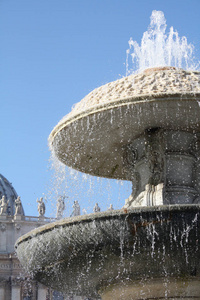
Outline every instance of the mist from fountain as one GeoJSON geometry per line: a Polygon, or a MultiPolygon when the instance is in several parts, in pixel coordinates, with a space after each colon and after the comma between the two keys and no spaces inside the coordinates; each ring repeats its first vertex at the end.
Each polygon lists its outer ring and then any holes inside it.
{"type": "Polygon", "coordinates": [[[51,179],[46,197],[52,209],[52,217],[55,217],[56,213],[56,207],[57,201],[61,195],[64,197],[65,205],[65,209],[63,213],[63,217],[69,217],[73,209],[72,208],[74,201],[78,200],[81,207],[81,215],[86,213],[92,213],[96,202],[100,203],[101,209],[102,211],[106,211],[112,203],[114,208],[118,209],[122,207],[124,203],[124,199],[130,195],[131,188],[131,184],[129,181],[119,180],[115,180],[99,177],[94,176],[80,172],[72,168],[68,167],[58,160],[54,153],[52,153],[49,163],[49,167],[51,174],[51,179]]]}

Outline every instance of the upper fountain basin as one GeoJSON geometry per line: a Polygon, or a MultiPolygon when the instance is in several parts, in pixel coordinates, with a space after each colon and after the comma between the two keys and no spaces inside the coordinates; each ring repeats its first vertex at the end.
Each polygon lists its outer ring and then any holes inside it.
{"type": "Polygon", "coordinates": [[[63,118],[52,131],[49,137],[49,143],[59,160],[69,166],[86,173],[93,175],[111,178],[130,180],[129,176],[124,169],[123,160],[123,155],[124,147],[147,129],[158,127],[170,130],[200,131],[200,109],[199,105],[200,97],[200,72],[194,71],[187,71],[170,67],[161,67],[159,68],[148,69],[141,73],[129,76],[107,84],[95,89],[79,102],[75,106],[70,113],[63,118]]]}

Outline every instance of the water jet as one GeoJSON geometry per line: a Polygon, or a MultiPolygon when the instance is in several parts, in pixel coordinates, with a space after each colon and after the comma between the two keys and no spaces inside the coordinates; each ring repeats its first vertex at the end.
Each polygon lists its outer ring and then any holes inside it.
{"type": "MultiPolygon", "coordinates": [[[[73,168],[91,175],[132,181],[133,191],[122,209],[63,219],[34,230],[18,239],[16,246],[17,254],[23,266],[39,281],[67,294],[84,295],[91,298],[100,296],[104,299],[200,299],[200,241],[199,237],[200,215],[200,110],[199,106],[200,96],[200,72],[185,70],[179,67],[155,66],[149,68],[97,88],[76,105],[72,111],[58,123],[51,133],[49,139],[50,146],[60,161],[73,168]]],[[[156,26],[162,30],[166,26],[156,26]]]]}

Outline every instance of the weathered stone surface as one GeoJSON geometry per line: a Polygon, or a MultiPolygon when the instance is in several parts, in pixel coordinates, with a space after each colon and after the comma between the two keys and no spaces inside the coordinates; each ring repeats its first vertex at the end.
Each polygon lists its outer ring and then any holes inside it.
{"type": "Polygon", "coordinates": [[[124,166],[128,173],[128,177],[132,178],[133,190],[131,197],[128,200],[125,207],[160,205],[167,204],[179,204],[200,203],[200,187],[198,183],[200,174],[200,138],[199,134],[183,131],[164,130],[159,128],[153,128],[137,138],[124,148],[124,166]]]}
{"type": "Polygon", "coordinates": [[[100,105],[108,104],[114,101],[126,99],[132,97],[136,97],[153,95],[158,95],[186,93],[200,93],[200,72],[194,71],[186,71],[182,69],[178,69],[171,67],[164,67],[162,68],[156,68],[148,69],[141,73],[122,78],[104,85],[100,87],[95,89],[91,92],[78,103],[74,105],[71,112],[63,118],[57,126],[61,125],[67,119],[71,119],[73,116],[78,115],[92,108],[97,107],[100,105]]]}
{"type": "MultiPolygon", "coordinates": [[[[127,285],[134,291],[137,282],[147,290],[149,282],[157,277],[162,288],[159,295],[164,294],[171,284],[177,281],[176,289],[171,288],[173,297],[178,296],[196,296],[191,279],[199,282],[200,274],[200,241],[199,237],[200,219],[200,205],[178,205],[176,206],[168,206],[139,208],[125,212],[121,211],[116,211],[94,214],[66,219],[38,228],[18,239],[16,246],[18,256],[25,268],[34,275],[36,279],[53,287],[67,292],[71,291],[75,294],[95,295],[99,291],[103,296],[117,285],[117,289],[123,291],[123,287],[127,285]],[[179,290],[179,283],[180,279],[184,285],[190,286],[190,293],[187,288],[184,295],[183,289],[179,290]]],[[[139,299],[137,298],[124,298],[120,297],[115,299],[139,299]]],[[[142,298],[142,289],[139,297],[142,298]]]]}
{"type": "Polygon", "coordinates": [[[61,161],[65,164],[83,172],[98,176],[128,180],[132,180],[124,169],[123,162],[123,148],[140,136],[145,130],[159,127],[168,130],[176,130],[200,132],[200,109],[199,105],[200,99],[200,74],[197,72],[190,72],[182,70],[172,69],[163,70],[159,69],[148,73],[143,73],[126,77],[96,89],[83,99],[80,103],[76,105],[72,112],[62,119],[54,129],[50,135],[49,140],[50,146],[61,161]]]}

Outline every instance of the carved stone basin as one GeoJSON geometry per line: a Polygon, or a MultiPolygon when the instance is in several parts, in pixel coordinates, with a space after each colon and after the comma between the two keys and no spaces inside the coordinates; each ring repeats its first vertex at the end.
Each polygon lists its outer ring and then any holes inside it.
{"type": "Polygon", "coordinates": [[[173,205],[169,206],[135,208],[134,210],[121,210],[94,214],[66,219],[38,228],[19,238],[16,244],[17,254],[25,269],[32,273],[35,279],[58,290],[76,295],[84,295],[88,297],[97,297],[98,293],[105,299],[200,299],[200,241],[199,237],[200,231],[200,205],[173,205]]]}
{"type": "Polygon", "coordinates": [[[132,180],[131,175],[125,171],[123,159],[123,151],[124,147],[133,141],[147,129],[154,128],[162,128],[166,130],[200,132],[200,110],[199,106],[200,96],[200,73],[196,72],[186,71],[169,67],[158,68],[148,69],[141,73],[129,76],[107,84],[96,89],[89,94],[81,101],[75,105],[71,112],[62,119],[52,131],[49,138],[49,143],[58,158],[65,164],[80,171],[93,175],[118,179],[132,180]]]}

